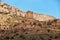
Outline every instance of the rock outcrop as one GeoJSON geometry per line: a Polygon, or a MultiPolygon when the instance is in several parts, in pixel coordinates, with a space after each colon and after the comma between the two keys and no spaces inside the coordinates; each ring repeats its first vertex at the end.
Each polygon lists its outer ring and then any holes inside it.
{"type": "Polygon", "coordinates": [[[46,21],[56,19],[54,17],[46,15],[40,14],[35,13],[30,11],[24,12],[23,12],[17,8],[16,7],[12,7],[6,4],[2,3],[0,5],[0,12],[4,12],[5,14],[12,15],[16,15],[20,16],[25,17],[26,14],[26,17],[31,17],[37,20],[42,21],[46,21]]]}
{"type": "Polygon", "coordinates": [[[51,16],[40,14],[35,13],[30,11],[24,12],[18,9],[19,8],[12,7],[4,3],[1,3],[0,6],[0,40],[60,40],[60,19],[57,19],[51,16]]]}

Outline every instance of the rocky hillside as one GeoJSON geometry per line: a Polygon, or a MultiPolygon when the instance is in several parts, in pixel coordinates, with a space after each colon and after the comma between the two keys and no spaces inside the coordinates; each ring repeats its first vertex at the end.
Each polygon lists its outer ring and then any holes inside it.
{"type": "Polygon", "coordinates": [[[6,14],[11,15],[15,15],[25,17],[26,14],[28,18],[30,14],[30,17],[34,18],[36,20],[42,21],[46,21],[56,19],[54,17],[46,15],[40,14],[35,13],[30,11],[24,12],[23,12],[17,8],[16,7],[12,7],[4,3],[1,3],[0,6],[0,12],[4,12],[6,14]],[[48,18],[47,19],[47,17],[48,17],[48,18]]]}
{"type": "Polygon", "coordinates": [[[1,3],[0,6],[0,40],[60,40],[60,19],[57,19],[51,16],[40,14],[35,13],[30,11],[24,12],[18,9],[19,8],[12,7],[4,3],[1,3]]]}

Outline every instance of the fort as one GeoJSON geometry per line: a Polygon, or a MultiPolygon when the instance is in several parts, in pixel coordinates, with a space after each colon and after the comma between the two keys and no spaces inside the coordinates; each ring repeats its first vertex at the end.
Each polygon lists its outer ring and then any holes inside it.
{"type": "Polygon", "coordinates": [[[29,11],[27,11],[25,17],[31,19],[33,18],[33,12],[29,11]]]}

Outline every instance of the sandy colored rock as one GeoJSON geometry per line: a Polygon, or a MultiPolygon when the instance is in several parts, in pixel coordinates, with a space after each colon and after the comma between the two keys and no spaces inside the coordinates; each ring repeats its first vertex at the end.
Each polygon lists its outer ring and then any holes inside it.
{"type": "Polygon", "coordinates": [[[25,17],[31,19],[33,19],[33,12],[27,11],[25,17]]]}
{"type": "Polygon", "coordinates": [[[30,11],[24,12],[15,7],[10,6],[4,3],[1,3],[0,6],[0,40],[59,40],[60,38],[60,19],[57,19],[51,16],[42,14],[38,14],[30,11]]]}
{"type": "Polygon", "coordinates": [[[0,12],[3,12],[9,15],[13,15],[11,16],[16,15],[29,18],[33,18],[40,21],[45,21],[57,19],[55,17],[47,15],[42,14],[38,14],[30,11],[26,12],[24,12],[15,7],[13,7],[3,3],[0,4],[0,10],[1,8],[0,12]]]}

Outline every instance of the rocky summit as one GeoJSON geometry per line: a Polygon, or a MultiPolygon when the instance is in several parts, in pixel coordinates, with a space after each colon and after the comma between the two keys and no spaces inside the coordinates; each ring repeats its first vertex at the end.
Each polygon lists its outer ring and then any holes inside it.
{"type": "Polygon", "coordinates": [[[55,18],[55,17],[43,14],[39,13],[37,13],[30,11],[24,12],[21,10],[15,7],[9,5],[5,3],[2,3],[1,1],[0,6],[0,40],[60,40],[60,19],[55,18]]]}

